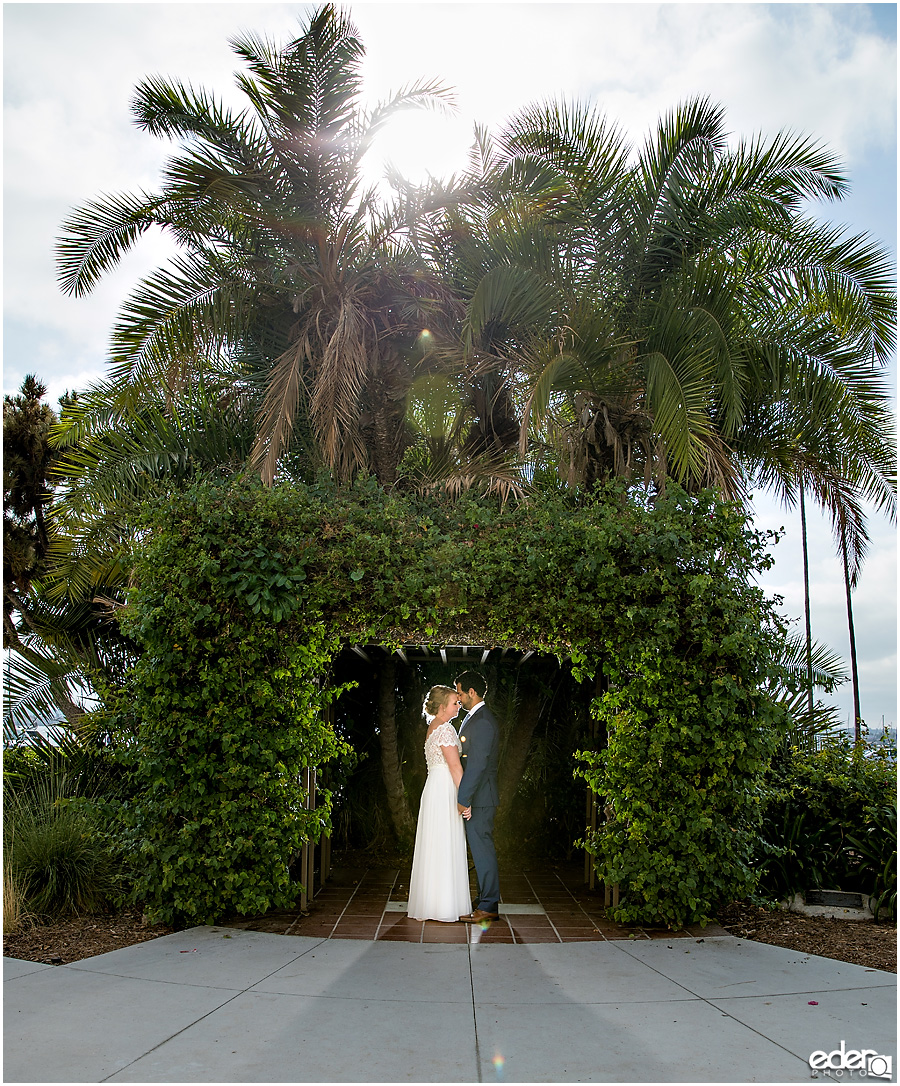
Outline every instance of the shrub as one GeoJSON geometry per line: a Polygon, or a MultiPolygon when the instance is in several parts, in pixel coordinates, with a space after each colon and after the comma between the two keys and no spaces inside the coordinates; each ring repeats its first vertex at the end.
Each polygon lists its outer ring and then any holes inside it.
{"type": "Polygon", "coordinates": [[[619,922],[677,926],[710,920],[719,905],[752,891],[760,874],[754,863],[760,841],[762,781],[779,737],[787,725],[787,714],[770,693],[778,682],[783,628],[759,589],[748,583],[748,573],[767,564],[760,535],[746,529],[743,517],[735,508],[697,501],[693,515],[710,529],[690,531],[679,514],[682,498],[660,503],[659,518],[667,517],[668,532],[657,537],[644,559],[645,578],[654,584],[652,603],[628,608],[630,634],[605,640],[604,670],[609,690],[594,702],[594,712],[608,733],[606,750],[582,753],[580,770],[605,807],[608,820],[584,840],[602,881],[620,886],[620,905],[610,913],[619,922]]]}
{"type": "Polygon", "coordinates": [[[759,889],[771,897],[784,897],[810,889],[821,888],[861,892],[872,896],[879,911],[896,912],[896,750],[886,739],[876,744],[863,741],[858,744],[847,734],[841,733],[825,736],[818,750],[791,747],[781,751],[767,778],[763,835],[768,847],[761,865],[765,868],[759,889]]]}
{"type": "Polygon", "coordinates": [[[68,801],[60,792],[60,782],[50,780],[37,785],[27,793],[15,793],[7,786],[4,798],[4,871],[20,891],[29,908],[43,916],[91,913],[107,904],[116,891],[114,861],[89,808],[68,801]]]}
{"type": "MultiPolygon", "coordinates": [[[[285,567],[285,555],[273,544],[271,524],[263,517],[240,517],[222,493],[213,490],[174,516],[156,534],[139,568],[142,581],[124,625],[144,650],[132,676],[131,698],[140,723],[131,758],[139,794],[124,811],[129,841],[140,868],[133,893],[153,920],[179,925],[214,922],[229,914],[251,914],[291,904],[297,895],[289,870],[290,859],[304,844],[330,828],[330,791],[319,790],[316,810],[307,810],[303,773],[309,766],[318,768],[345,751],[323,711],[341,689],[327,684],[326,673],[337,643],[310,609],[302,610],[298,573],[285,567]],[[290,613],[297,621],[288,634],[277,625],[290,613]]],[[[263,509],[272,496],[258,493],[263,509]]]]}

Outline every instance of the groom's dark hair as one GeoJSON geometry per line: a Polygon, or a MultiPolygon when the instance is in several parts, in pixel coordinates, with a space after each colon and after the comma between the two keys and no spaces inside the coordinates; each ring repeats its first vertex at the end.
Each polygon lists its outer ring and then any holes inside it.
{"type": "Polygon", "coordinates": [[[462,673],[454,680],[465,693],[470,689],[474,689],[476,693],[480,698],[484,698],[488,687],[484,676],[477,672],[469,670],[462,673]]]}

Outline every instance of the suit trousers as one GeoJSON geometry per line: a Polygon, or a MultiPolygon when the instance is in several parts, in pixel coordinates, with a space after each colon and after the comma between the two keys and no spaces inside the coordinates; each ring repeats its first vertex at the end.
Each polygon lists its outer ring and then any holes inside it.
{"type": "Polygon", "coordinates": [[[497,913],[499,901],[499,877],[496,853],[493,838],[493,829],[496,807],[473,807],[471,817],[465,824],[467,841],[475,865],[478,887],[478,900],[475,908],[497,913]]]}

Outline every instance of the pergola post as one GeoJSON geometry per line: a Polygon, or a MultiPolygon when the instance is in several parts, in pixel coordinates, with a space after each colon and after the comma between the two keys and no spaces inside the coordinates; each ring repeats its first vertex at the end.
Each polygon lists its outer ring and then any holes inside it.
{"type": "MultiPolygon", "coordinates": [[[[300,879],[302,887],[300,902],[301,911],[306,911],[314,894],[313,878],[314,874],[314,854],[315,844],[311,839],[307,839],[301,848],[300,867],[300,879]]],[[[303,786],[306,791],[306,797],[304,803],[304,809],[314,811],[316,802],[316,776],[314,767],[307,767],[303,773],[303,786]]]]}

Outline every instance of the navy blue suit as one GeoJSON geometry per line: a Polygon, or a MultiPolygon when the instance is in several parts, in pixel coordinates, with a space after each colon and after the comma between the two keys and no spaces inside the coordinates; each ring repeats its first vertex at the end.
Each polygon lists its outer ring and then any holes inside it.
{"type": "Polygon", "coordinates": [[[466,836],[475,866],[478,885],[478,900],[475,908],[497,913],[499,901],[499,878],[496,854],[493,839],[493,824],[499,797],[497,778],[499,759],[500,728],[491,710],[484,703],[461,727],[463,777],[458,790],[458,802],[465,807],[471,806],[472,814],[466,825],[466,836]]]}

